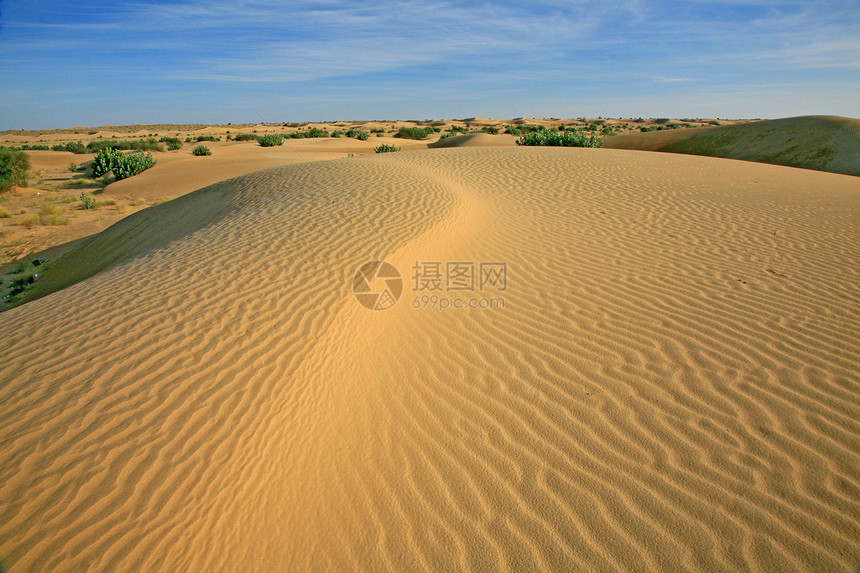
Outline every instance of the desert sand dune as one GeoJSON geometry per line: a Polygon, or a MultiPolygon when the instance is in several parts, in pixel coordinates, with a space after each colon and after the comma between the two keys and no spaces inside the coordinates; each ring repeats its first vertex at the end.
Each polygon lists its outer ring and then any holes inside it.
{"type": "Polygon", "coordinates": [[[428,148],[469,147],[483,147],[506,146],[512,146],[516,145],[517,137],[512,135],[493,135],[478,133],[472,134],[465,134],[448,137],[439,140],[439,141],[428,144],[428,148]]]}
{"type": "Polygon", "coordinates": [[[394,153],[282,166],[228,180],[130,217],[77,246],[36,287],[68,287],[1,314],[0,557],[11,571],[150,570],[296,571],[314,570],[846,571],[860,561],[860,338],[857,331],[860,294],[860,178],[723,159],[619,150],[475,147],[394,153]],[[505,299],[503,309],[416,310],[411,270],[416,261],[505,262],[509,287],[477,294],[505,299]],[[350,290],[355,269],[375,258],[392,263],[404,277],[404,295],[392,309],[373,313],[357,304],[350,290]]]}
{"type": "Polygon", "coordinates": [[[803,116],[792,118],[770,120],[692,130],[678,130],[623,134],[606,138],[605,146],[610,148],[661,151],[737,159],[854,175],[860,175],[860,120],[833,116],[803,116]]]}

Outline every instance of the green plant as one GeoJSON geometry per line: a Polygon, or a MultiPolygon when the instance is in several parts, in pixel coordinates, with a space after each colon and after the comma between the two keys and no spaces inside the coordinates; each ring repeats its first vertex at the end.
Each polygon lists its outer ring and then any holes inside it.
{"type": "Polygon", "coordinates": [[[480,132],[483,133],[493,135],[497,135],[498,133],[498,128],[491,126],[485,126],[481,128],[480,132]]]}
{"type": "Polygon", "coordinates": [[[30,168],[30,164],[29,159],[26,154],[21,151],[3,150],[0,153],[0,193],[7,191],[14,186],[26,186],[27,182],[27,173],[30,168]]]}
{"type": "Polygon", "coordinates": [[[155,163],[150,153],[134,152],[129,154],[123,155],[118,164],[112,169],[117,180],[125,179],[138,174],[147,169],[151,168],[155,163]]]}
{"type": "Polygon", "coordinates": [[[517,145],[528,146],[552,146],[575,147],[602,147],[603,143],[594,133],[587,134],[580,130],[559,132],[555,130],[545,128],[539,131],[535,131],[522,135],[517,141],[517,145]]]}
{"type": "Polygon", "coordinates": [[[234,137],[235,142],[236,141],[247,141],[251,140],[255,141],[260,137],[254,134],[240,133],[234,137]]]}
{"type": "Polygon", "coordinates": [[[358,139],[363,141],[369,139],[369,133],[365,131],[355,129],[351,129],[346,132],[346,136],[352,138],[358,139]]]}
{"type": "Polygon", "coordinates": [[[122,159],[123,153],[117,149],[111,148],[106,148],[98,151],[91,164],[91,169],[93,173],[93,177],[100,177],[113,170],[122,159]]]}
{"type": "Polygon", "coordinates": [[[78,167],[76,163],[73,162],[69,164],[68,170],[71,172],[76,172],[78,171],[78,167]]]}
{"type": "Polygon", "coordinates": [[[159,142],[167,144],[167,150],[172,151],[180,149],[182,146],[182,141],[177,137],[170,137],[164,136],[159,139],[159,142]]]}
{"type": "Polygon", "coordinates": [[[90,141],[86,147],[87,152],[95,153],[101,150],[110,148],[118,150],[156,151],[163,151],[163,146],[155,138],[148,138],[148,139],[136,141],[123,140],[115,141],[90,141]]]}
{"type": "Polygon", "coordinates": [[[80,140],[76,142],[69,142],[64,145],[63,150],[77,154],[82,154],[87,153],[87,149],[80,140]]]}
{"type": "Polygon", "coordinates": [[[13,216],[12,215],[7,209],[0,207],[0,218],[10,218],[13,216]]]}
{"type": "Polygon", "coordinates": [[[196,156],[207,156],[212,155],[211,150],[206,146],[201,144],[193,148],[192,154],[196,156]]]}
{"type": "Polygon", "coordinates": [[[95,199],[91,194],[86,192],[82,192],[80,196],[81,206],[82,209],[87,210],[95,208],[95,199]]]}
{"type": "Polygon", "coordinates": [[[401,127],[393,136],[397,138],[403,138],[417,140],[425,139],[430,133],[434,133],[433,128],[404,127],[401,127]]]}
{"type": "Polygon", "coordinates": [[[394,152],[399,151],[400,148],[390,145],[386,144],[382,144],[373,150],[377,153],[394,152]]]}
{"type": "Polygon", "coordinates": [[[258,141],[261,147],[266,147],[279,146],[283,144],[283,137],[278,134],[269,134],[258,137],[258,141]]]}
{"type": "Polygon", "coordinates": [[[380,134],[385,133],[385,130],[382,128],[372,128],[371,130],[370,128],[370,133],[375,134],[380,134]]]}

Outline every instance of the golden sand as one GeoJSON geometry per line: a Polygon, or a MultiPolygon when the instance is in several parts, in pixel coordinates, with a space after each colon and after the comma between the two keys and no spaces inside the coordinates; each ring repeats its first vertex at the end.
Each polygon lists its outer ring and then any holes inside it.
{"type": "Polygon", "coordinates": [[[11,571],[283,571],[318,570],[845,571],[860,561],[860,337],[857,330],[860,294],[860,178],[720,159],[618,150],[474,147],[393,153],[282,166],[228,180],[126,218],[61,258],[38,286],[47,296],[1,314],[0,369],[0,557],[11,571]],[[508,287],[475,294],[504,298],[504,308],[443,311],[414,308],[412,268],[416,261],[507,263],[508,287]],[[405,292],[394,308],[373,313],[359,305],[350,291],[355,270],[374,258],[389,261],[403,274],[405,292]]]}

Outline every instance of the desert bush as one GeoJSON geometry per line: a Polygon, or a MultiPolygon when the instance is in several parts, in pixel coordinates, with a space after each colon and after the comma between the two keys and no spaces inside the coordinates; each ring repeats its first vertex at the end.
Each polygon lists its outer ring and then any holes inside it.
{"type": "Polygon", "coordinates": [[[587,134],[582,131],[570,131],[558,132],[558,130],[545,129],[524,134],[517,141],[517,145],[528,146],[552,146],[575,147],[601,147],[604,143],[593,133],[587,134]]]}
{"type": "Polygon", "coordinates": [[[38,223],[40,223],[40,215],[30,215],[23,218],[19,221],[19,225],[25,228],[30,229],[38,223]]]}
{"type": "Polygon", "coordinates": [[[493,135],[497,135],[498,133],[498,128],[491,126],[485,126],[481,128],[480,132],[483,133],[493,135]]]}
{"type": "Polygon", "coordinates": [[[182,146],[182,141],[177,137],[170,137],[164,136],[159,139],[159,142],[167,144],[167,150],[172,151],[180,149],[182,146]]]}
{"type": "Polygon", "coordinates": [[[10,213],[7,209],[0,207],[0,218],[10,218],[12,217],[12,213],[10,213]]]}
{"type": "Polygon", "coordinates": [[[331,137],[334,138],[339,138],[344,135],[345,135],[345,132],[341,130],[336,130],[331,133],[331,137]]]}
{"type": "Polygon", "coordinates": [[[39,218],[41,223],[46,226],[57,225],[64,225],[69,223],[69,219],[63,216],[63,209],[59,206],[48,204],[44,204],[41,206],[39,218]]]}
{"type": "Polygon", "coordinates": [[[260,146],[265,147],[279,146],[283,144],[284,139],[281,135],[277,134],[270,134],[266,135],[260,136],[257,139],[260,146]]]}
{"type": "Polygon", "coordinates": [[[382,128],[372,128],[371,130],[370,128],[370,133],[375,134],[381,134],[385,132],[386,131],[382,128]]]}
{"type": "Polygon", "coordinates": [[[351,129],[346,132],[346,136],[352,138],[358,139],[363,141],[369,139],[369,133],[365,131],[355,129],[351,129]]]}
{"type": "Polygon", "coordinates": [[[71,162],[68,168],[68,171],[72,172],[76,172],[78,171],[78,167],[76,163],[72,162],[71,162]]]}
{"type": "Polygon", "coordinates": [[[80,196],[81,208],[87,210],[95,208],[95,199],[91,194],[86,192],[82,192],[80,196]]]}
{"type": "Polygon", "coordinates": [[[97,152],[91,164],[91,169],[93,173],[93,177],[100,177],[113,170],[123,156],[123,153],[117,149],[108,147],[97,152]]]}
{"type": "Polygon", "coordinates": [[[112,170],[117,180],[125,179],[138,174],[147,169],[151,168],[155,163],[150,153],[137,152],[123,155],[121,159],[118,163],[112,170]]]}
{"type": "Polygon", "coordinates": [[[254,134],[240,133],[234,137],[235,142],[236,141],[247,141],[251,140],[255,141],[260,137],[254,134]]]}
{"type": "Polygon", "coordinates": [[[206,156],[213,155],[211,151],[207,146],[203,145],[198,145],[192,149],[192,154],[196,156],[206,156]]]}
{"type": "Polygon", "coordinates": [[[433,128],[403,127],[401,127],[394,135],[394,137],[399,138],[418,140],[424,139],[425,137],[434,132],[433,128]]]}
{"type": "Polygon", "coordinates": [[[34,144],[30,145],[26,144],[22,144],[20,147],[21,150],[45,151],[51,149],[47,145],[43,144],[34,144]]]}
{"type": "Polygon", "coordinates": [[[91,141],[86,145],[86,150],[91,153],[96,153],[105,149],[144,151],[164,151],[163,146],[154,138],[148,138],[148,139],[136,141],[123,140],[109,141],[91,141]]]}
{"type": "Polygon", "coordinates": [[[324,129],[314,127],[306,131],[299,131],[289,134],[289,138],[299,139],[306,138],[322,138],[329,137],[329,133],[324,129]]]}
{"type": "Polygon", "coordinates": [[[391,145],[386,144],[382,144],[374,149],[375,153],[395,152],[400,150],[399,148],[391,145]]]}
{"type": "Polygon", "coordinates": [[[30,168],[29,158],[22,151],[2,150],[0,153],[0,192],[8,191],[13,186],[26,186],[27,182],[27,173],[30,168]]]}

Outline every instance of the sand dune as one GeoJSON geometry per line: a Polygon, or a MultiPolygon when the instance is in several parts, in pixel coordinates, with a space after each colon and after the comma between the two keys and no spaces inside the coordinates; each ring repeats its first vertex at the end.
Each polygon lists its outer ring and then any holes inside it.
{"type": "Polygon", "coordinates": [[[626,134],[605,138],[605,145],[610,148],[661,151],[737,159],[854,175],[860,175],[860,120],[833,116],[804,116],[792,118],[763,121],[692,130],[676,130],[626,134]]]}
{"type": "Polygon", "coordinates": [[[10,571],[153,570],[287,571],[317,570],[852,571],[860,559],[860,338],[857,332],[860,292],[860,178],[722,159],[614,150],[496,147],[413,151],[283,166],[225,181],[129,217],[68,253],[37,286],[68,287],[1,314],[0,402],[4,411],[0,432],[0,557],[10,571]],[[416,310],[411,270],[416,261],[505,262],[510,284],[471,295],[504,298],[504,309],[416,310]],[[356,268],[373,259],[386,259],[404,275],[404,297],[390,310],[372,312],[358,305],[350,290],[356,268]]]}
{"type": "Polygon", "coordinates": [[[493,135],[478,133],[473,134],[465,134],[448,137],[439,140],[439,141],[428,144],[428,148],[472,147],[516,146],[517,137],[512,135],[493,135]]]}

